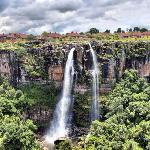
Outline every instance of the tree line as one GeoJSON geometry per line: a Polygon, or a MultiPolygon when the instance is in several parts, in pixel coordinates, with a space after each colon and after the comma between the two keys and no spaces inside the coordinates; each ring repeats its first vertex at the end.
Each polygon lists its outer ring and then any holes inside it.
{"type": "MultiPolygon", "coordinates": [[[[143,32],[141,33],[149,31],[147,28],[143,27],[142,28],[138,27],[134,27],[132,28],[128,28],[127,27],[126,32],[143,32]]],[[[90,28],[90,30],[86,33],[95,34],[100,33],[100,30],[96,28],[90,28]]],[[[116,31],[113,32],[116,33],[125,33],[125,29],[124,31],[123,29],[119,27],[116,31]]],[[[105,33],[109,33],[112,31],[109,29],[107,29],[103,32],[105,33]]]]}

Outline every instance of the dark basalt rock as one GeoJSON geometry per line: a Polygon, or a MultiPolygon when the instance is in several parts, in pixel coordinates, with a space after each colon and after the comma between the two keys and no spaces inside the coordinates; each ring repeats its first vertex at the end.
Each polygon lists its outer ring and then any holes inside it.
{"type": "MultiPolygon", "coordinates": [[[[0,50],[0,55],[4,54],[8,57],[8,61],[9,67],[11,71],[10,76],[10,80],[11,84],[15,87],[22,82],[22,74],[21,70],[24,70],[26,73],[26,81],[31,82],[29,81],[44,80],[56,80],[52,78],[46,78],[45,76],[49,77],[51,73],[54,76],[63,76],[63,72],[59,74],[55,72],[49,72],[49,68],[59,68],[56,66],[61,66],[64,72],[64,69],[68,54],[71,48],[75,47],[76,49],[74,53],[75,66],[75,70],[79,81],[81,77],[85,77],[84,81],[87,81],[88,86],[88,80],[90,76],[88,72],[92,67],[92,62],[91,53],[89,50],[89,44],[65,44],[55,45],[43,43],[43,47],[38,47],[42,43],[38,41],[33,41],[25,44],[23,48],[26,48],[27,57],[30,56],[35,60],[36,64],[31,65],[31,66],[35,72],[41,73],[39,77],[33,76],[23,67],[27,62],[24,61],[24,56],[18,56],[18,54],[12,51],[8,50],[0,50]],[[37,46],[38,48],[33,48],[33,46],[37,46]]],[[[139,74],[147,79],[149,79],[150,70],[149,72],[141,68],[146,68],[150,61],[149,43],[143,42],[128,43],[116,42],[96,42],[94,41],[90,43],[97,54],[97,59],[98,59],[101,77],[100,80],[101,83],[105,83],[107,81],[118,81],[121,77],[125,69],[129,69],[133,68],[138,70],[139,74]],[[114,63],[112,66],[112,58],[114,63]],[[131,50],[134,49],[134,52],[131,50]]],[[[63,82],[63,77],[61,77],[59,82],[63,82]]],[[[81,81],[80,84],[84,84],[81,81]]]]}

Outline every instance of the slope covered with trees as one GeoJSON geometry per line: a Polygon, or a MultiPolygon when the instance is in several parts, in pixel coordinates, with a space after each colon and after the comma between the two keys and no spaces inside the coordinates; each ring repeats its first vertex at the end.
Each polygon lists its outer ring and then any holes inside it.
{"type": "Polygon", "coordinates": [[[123,78],[120,83],[118,83],[114,89],[110,94],[108,97],[107,105],[109,110],[105,117],[108,118],[104,121],[96,121],[92,124],[89,135],[87,136],[85,145],[86,149],[91,150],[99,149],[107,150],[111,149],[116,150],[121,150],[121,149],[125,150],[129,149],[140,150],[144,149],[146,150],[150,149],[150,85],[143,79],[138,77],[137,72],[133,70],[129,70],[131,71],[126,71],[123,78]]]}
{"type": "Polygon", "coordinates": [[[3,150],[37,150],[40,148],[39,147],[36,140],[34,132],[36,129],[36,127],[31,120],[25,120],[23,116],[23,111],[26,106],[26,105],[23,93],[19,90],[16,91],[15,89],[10,86],[7,82],[4,82],[0,84],[0,130],[0,149],[3,150]]]}

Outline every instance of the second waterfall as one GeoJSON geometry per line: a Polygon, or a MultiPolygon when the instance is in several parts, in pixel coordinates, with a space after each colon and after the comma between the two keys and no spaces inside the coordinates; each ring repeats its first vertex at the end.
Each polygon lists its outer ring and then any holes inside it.
{"type": "Polygon", "coordinates": [[[92,52],[93,65],[91,73],[92,73],[92,101],[91,116],[91,121],[98,120],[99,118],[99,70],[98,66],[97,59],[96,55],[90,43],[89,43],[91,54],[92,52]]]}

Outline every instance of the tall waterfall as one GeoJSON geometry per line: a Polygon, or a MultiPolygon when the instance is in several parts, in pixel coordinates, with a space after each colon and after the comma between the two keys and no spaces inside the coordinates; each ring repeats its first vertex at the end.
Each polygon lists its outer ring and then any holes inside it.
{"type": "Polygon", "coordinates": [[[95,53],[90,43],[89,44],[91,53],[92,53],[93,64],[92,71],[92,101],[91,116],[91,121],[93,121],[97,119],[99,119],[99,71],[98,67],[97,58],[95,53]]]}
{"type": "Polygon", "coordinates": [[[72,48],[69,53],[65,68],[64,81],[63,86],[62,97],[58,103],[56,107],[49,131],[45,137],[46,141],[50,143],[52,143],[56,140],[61,137],[66,137],[68,135],[68,131],[69,129],[68,125],[70,125],[70,111],[72,104],[72,97],[71,95],[73,82],[74,72],[74,66],[73,53],[75,49],[76,48],[72,48]]]}

